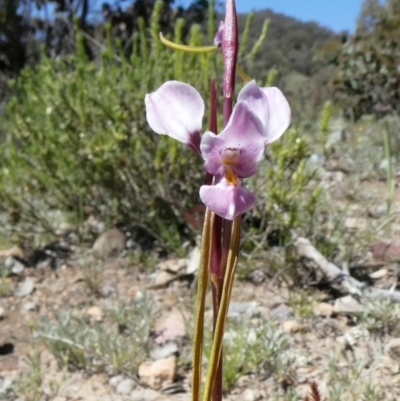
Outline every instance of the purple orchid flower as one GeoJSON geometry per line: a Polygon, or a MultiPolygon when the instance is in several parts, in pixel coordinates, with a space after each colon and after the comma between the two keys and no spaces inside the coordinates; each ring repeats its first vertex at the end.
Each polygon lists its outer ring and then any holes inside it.
{"type": "Polygon", "coordinates": [[[145,100],[147,117],[150,126],[156,133],[168,135],[190,146],[204,158],[206,171],[216,177],[216,185],[205,185],[200,188],[200,197],[205,205],[218,215],[226,219],[231,220],[250,209],[256,201],[257,197],[242,185],[241,179],[250,177],[256,173],[258,168],[257,163],[261,158],[266,146],[280,137],[290,124],[291,113],[289,105],[281,91],[277,88],[259,88],[254,81],[248,82],[238,95],[238,101],[224,130],[218,135],[209,131],[200,136],[202,119],[204,114],[204,103],[199,93],[190,85],[175,81],[171,81],[162,85],[156,92],[147,95],[145,100]]]}

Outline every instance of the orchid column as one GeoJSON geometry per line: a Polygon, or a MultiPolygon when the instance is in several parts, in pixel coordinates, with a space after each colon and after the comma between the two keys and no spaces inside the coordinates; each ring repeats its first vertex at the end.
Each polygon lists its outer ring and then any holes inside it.
{"type": "Polygon", "coordinates": [[[147,120],[152,129],[158,134],[167,135],[187,145],[202,157],[207,175],[206,184],[201,187],[199,193],[200,198],[207,207],[203,230],[196,305],[196,322],[194,344],[192,386],[193,401],[199,401],[201,397],[202,363],[205,299],[209,280],[212,288],[214,320],[213,329],[214,333],[212,349],[203,394],[203,401],[222,401],[222,350],[223,336],[239,253],[241,216],[253,206],[258,198],[243,185],[243,180],[255,174],[258,169],[258,162],[262,157],[266,146],[281,136],[290,124],[290,108],[282,92],[277,88],[259,88],[255,81],[248,82],[240,92],[233,107],[238,48],[239,44],[236,13],[234,0],[227,0],[225,21],[221,23],[214,41],[216,45],[202,48],[172,44],[161,35],[162,42],[177,50],[196,52],[218,51],[221,46],[224,63],[223,102],[224,129],[218,135],[217,128],[217,93],[214,80],[211,84],[209,130],[201,135],[205,104],[199,93],[190,85],[176,81],[165,82],[157,91],[147,95],[145,99],[147,120]]]}

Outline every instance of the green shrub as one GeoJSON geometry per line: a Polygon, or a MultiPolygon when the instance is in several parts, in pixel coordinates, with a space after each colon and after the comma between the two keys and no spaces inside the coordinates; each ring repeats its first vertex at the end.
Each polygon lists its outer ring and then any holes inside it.
{"type": "MultiPolygon", "coordinates": [[[[83,207],[89,206],[110,225],[114,222],[123,222],[137,228],[169,249],[179,249],[185,234],[182,213],[198,202],[198,189],[206,177],[199,158],[179,143],[157,135],[149,127],[145,119],[144,96],[168,80],[175,79],[193,84],[206,100],[210,79],[216,77],[221,58],[217,55],[191,55],[173,51],[161,45],[158,39],[160,7],[155,7],[151,29],[146,31],[143,24],[141,34],[133,37],[135,45],[131,59],[127,60],[114,50],[110,40],[97,65],[87,60],[79,32],[77,54],[69,57],[53,59],[46,57],[33,69],[25,69],[15,84],[17,93],[7,106],[7,115],[3,124],[8,135],[6,143],[1,147],[1,202],[3,210],[11,215],[11,224],[23,223],[37,229],[55,232],[57,228],[49,218],[51,211],[61,210],[70,219],[81,220],[83,207]]],[[[203,40],[198,25],[191,28],[190,44],[201,44],[203,40]]],[[[184,23],[180,19],[176,25],[175,41],[180,41],[184,23]]]]}

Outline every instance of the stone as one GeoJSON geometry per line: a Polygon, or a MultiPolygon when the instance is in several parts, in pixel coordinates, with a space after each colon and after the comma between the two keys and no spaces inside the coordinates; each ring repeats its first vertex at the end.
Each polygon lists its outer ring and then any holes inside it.
{"type": "Polygon", "coordinates": [[[100,294],[104,297],[106,298],[111,296],[112,295],[117,292],[116,288],[110,283],[108,282],[104,284],[100,290],[100,294]]]}
{"type": "Polygon", "coordinates": [[[117,393],[122,395],[126,395],[131,393],[135,386],[135,382],[131,379],[128,378],[123,380],[117,385],[116,390],[117,393]]]}
{"type": "Polygon", "coordinates": [[[246,389],[242,394],[238,396],[238,400],[243,401],[257,401],[261,399],[261,394],[257,391],[250,389],[246,389]]]}
{"type": "Polygon", "coordinates": [[[111,377],[109,381],[109,385],[114,388],[118,386],[118,384],[125,378],[121,375],[119,375],[111,377]]]}
{"type": "Polygon", "coordinates": [[[200,260],[200,249],[197,245],[190,253],[187,262],[186,273],[189,274],[193,274],[198,271],[200,260]]]}
{"type": "Polygon", "coordinates": [[[257,312],[257,309],[258,303],[255,301],[251,302],[231,302],[229,306],[228,315],[228,317],[233,318],[237,318],[241,316],[245,316],[250,317],[254,316],[257,312]]]}
{"type": "Polygon", "coordinates": [[[346,133],[344,129],[342,129],[329,133],[326,139],[326,147],[328,147],[328,148],[336,144],[345,140],[346,138],[346,133]]]}
{"type": "Polygon", "coordinates": [[[178,352],[178,348],[177,344],[173,343],[166,343],[165,345],[158,347],[154,348],[150,353],[150,357],[154,360],[157,360],[164,359],[178,352]]]}
{"type": "Polygon", "coordinates": [[[92,250],[93,255],[99,258],[105,258],[113,256],[117,256],[125,249],[126,245],[126,237],[124,233],[117,228],[113,228],[103,233],[98,237],[93,245],[92,250]]]}
{"type": "Polygon", "coordinates": [[[186,267],[186,259],[168,259],[163,261],[162,261],[157,265],[158,269],[169,272],[175,273],[175,274],[186,267]]]}
{"type": "Polygon", "coordinates": [[[400,338],[393,338],[389,340],[385,347],[385,351],[391,358],[397,362],[400,362],[400,338]]]}
{"type": "Polygon", "coordinates": [[[103,317],[103,313],[100,307],[95,305],[95,306],[90,307],[87,311],[87,315],[92,319],[96,321],[101,321],[103,317]]]}
{"type": "Polygon", "coordinates": [[[4,318],[5,316],[5,310],[4,308],[0,306],[0,320],[4,318]]]}
{"type": "Polygon", "coordinates": [[[37,311],[39,308],[37,303],[32,301],[28,301],[23,304],[22,309],[25,311],[37,311]]]}
{"type": "Polygon", "coordinates": [[[336,313],[360,313],[364,312],[364,307],[355,299],[350,295],[349,295],[342,297],[335,300],[333,311],[336,313]]]}
{"type": "Polygon", "coordinates": [[[131,401],[156,401],[160,399],[162,395],[158,392],[154,390],[147,388],[143,388],[145,389],[138,389],[133,391],[130,396],[131,401]]]}
{"type": "Polygon", "coordinates": [[[158,271],[153,281],[153,286],[161,286],[166,285],[170,283],[172,279],[176,277],[176,275],[168,272],[166,271],[158,271]]]}
{"type": "Polygon", "coordinates": [[[282,323],[282,330],[287,333],[293,333],[297,332],[301,329],[301,325],[295,320],[287,320],[282,323]]]}
{"type": "Polygon", "coordinates": [[[9,249],[0,251],[0,257],[9,258],[9,257],[13,257],[24,258],[24,254],[21,248],[15,245],[10,248],[9,249]]]}
{"type": "Polygon", "coordinates": [[[325,302],[321,302],[315,306],[314,311],[313,311],[315,315],[320,316],[331,316],[333,313],[334,308],[333,305],[330,304],[325,302]]]}
{"type": "Polygon", "coordinates": [[[29,278],[27,278],[22,282],[20,283],[14,294],[17,297],[24,297],[31,294],[34,290],[35,289],[35,285],[33,281],[29,278]]]}
{"type": "Polygon", "coordinates": [[[18,260],[11,256],[8,257],[7,257],[4,263],[4,267],[5,265],[6,269],[9,269],[13,274],[17,275],[23,272],[25,268],[25,266],[20,262],[18,260]]]}
{"type": "Polygon", "coordinates": [[[271,311],[271,317],[272,317],[278,321],[283,322],[287,320],[291,320],[295,317],[291,309],[287,305],[283,304],[282,304],[277,307],[271,311]]]}
{"type": "Polygon", "coordinates": [[[139,366],[138,374],[143,383],[144,383],[153,389],[158,390],[168,385],[172,384],[175,379],[177,369],[176,356],[170,356],[170,357],[163,359],[151,362],[147,361],[143,363],[139,366]]]}
{"type": "Polygon", "coordinates": [[[386,268],[382,268],[370,274],[369,273],[369,277],[375,280],[378,280],[384,277],[388,274],[388,270],[386,268]]]}
{"type": "Polygon", "coordinates": [[[186,325],[184,317],[182,311],[176,309],[172,309],[172,310],[164,314],[159,318],[155,324],[155,330],[156,334],[155,343],[158,344],[163,344],[169,341],[173,341],[186,336],[186,325]]]}

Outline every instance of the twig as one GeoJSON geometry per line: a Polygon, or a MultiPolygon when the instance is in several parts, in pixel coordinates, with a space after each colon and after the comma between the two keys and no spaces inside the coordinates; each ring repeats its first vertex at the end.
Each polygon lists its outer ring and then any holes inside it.
{"type": "Polygon", "coordinates": [[[322,272],[324,276],[328,279],[332,286],[336,286],[343,292],[352,294],[365,295],[375,298],[392,298],[393,301],[400,302],[400,292],[392,290],[380,289],[373,287],[369,287],[365,284],[344,273],[341,269],[334,264],[330,262],[313,246],[309,240],[303,237],[296,237],[293,242],[299,256],[300,256],[314,263],[308,263],[309,266],[322,272]]]}

